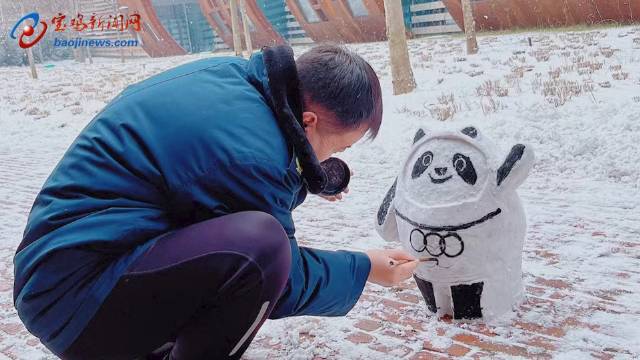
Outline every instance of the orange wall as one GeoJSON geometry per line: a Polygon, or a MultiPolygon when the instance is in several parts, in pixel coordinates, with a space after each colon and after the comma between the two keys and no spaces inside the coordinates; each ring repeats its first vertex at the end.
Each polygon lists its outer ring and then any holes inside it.
{"type": "MultiPolygon", "coordinates": [[[[579,24],[625,23],[640,21],[640,0],[481,0],[472,2],[477,30],[498,30],[514,28],[527,28],[557,26],[567,26],[579,24]]],[[[463,29],[463,20],[460,0],[443,0],[457,24],[463,29]]]]}
{"type": "Polygon", "coordinates": [[[356,42],[379,41],[386,39],[384,11],[383,0],[363,0],[365,6],[370,16],[362,17],[354,17],[351,12],[347,0],[310,0],[312,6],[316,11],[320,11],[326,17],[326,21],[316,22],[311,23],[306,21],[304,14],[300,8],[297,0],[286,0],[287,4],[293,15],[297,20],[310,38],[317,42],[356,42]]]}
{"type": "Polygon", "coordinates": [[[143,24],[141,31],[136,33],[142,38],[142,47],[149,56],[156,57],[182,55],[187,53],[172,37],[166,30],[161,23],[155,12],[150,0],[117,0],[121,6],[127,6],[129,14],[137,12],[141,15],[141,20],[143,24]]]}
{"type": "MultiPolygon", "coordinates": [[[[256,49],[266,46],[285,43],[282,37],[278,34],[264,15],[255,0],[245,0],[247,14],[255,28],[251,33],[252,46],[256,49]]],[[[210,25],[229,47],[233,49],[233,40],[231,32],[231,18],[228,4],[228,0],[199,0],[200,7],[210,25]],[[212,15],[215,11],[218,13],[228,29],[227,33],[216,23],[212,15]]],[[[241,36],[244,47],[244,36],[241,36]]],[[[241,23],[240,25],[241,31],[243,31],[241,23]]]]}

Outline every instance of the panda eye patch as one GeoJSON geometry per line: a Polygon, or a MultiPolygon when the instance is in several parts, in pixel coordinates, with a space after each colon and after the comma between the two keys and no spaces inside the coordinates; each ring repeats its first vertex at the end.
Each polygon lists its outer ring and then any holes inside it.
{"type": "Polygon", "coordinates": [[[477,175],[474,167],[472,163],[470,158],[460,153],[456,153],[453,157],[452,162],[453,166],[460,177],[467,183],[471,185],[475,184],[477,180],[477,175]]]}
{"type": "Polygon", "coordinates": [[[433,160],[433,154],[431,151],[427,151],[418,158],[415,163],[412,172],[412,179],[415,179],[422,175],[431,164],[433,160]]]}
{"type": "Polygon", "coordinates": [[[466,161],[464,158],[460,157],[458,157],[458,158],[454,160],[454,166],[457,171],[460,172],[464,171],[466,167],[466,161]]]}
{"type": "Polygon", "coordinates": [[[427,152],[421,157],[422,159],[422,164],[426,167],[428,167],[431,163],[433,159],[433,156],[431,152],[427,152]]]}

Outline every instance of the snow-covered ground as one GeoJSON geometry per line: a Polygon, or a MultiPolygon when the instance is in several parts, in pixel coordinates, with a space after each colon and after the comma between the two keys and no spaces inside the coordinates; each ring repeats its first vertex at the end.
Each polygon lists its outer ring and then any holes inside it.
{"type": "MultiPolygon", "coordinates": [[[[352,312],[344,318],[298,318],[267,322],[246,355],[246,359],[280,358],[381,359],[402,358],[425,359],[457,356],[503,358],[518,356],[540,358],[640,358],[640,148],[640,26],[578,32],[547,32],[480,36],[480,54],[466,57],[462,36],[444,36],[410,41],[409,48],[418,88],[410,94],[393,97],[386,43],[374,43],[349,46],[368,60],[382,78],[385,112],[381,133],[375,141],[362,143],[341,155],[355,171],[349,196],[343,202],[331,203],[312,197],[295,214],[299,241],[305,245],[329,249],[364,249],[396,246],[379,239],[372,227],[377,207],[399,169],[418,125],[431,128],[472,124],[499,143],[505,151],[518,141],[533,146],[538,159],[530,177],[519,190],[527,211],[529,225],[524,254],[524,275],[527,288],[526,300],[513,318],[494,325],[462,324],[430,317],[413,281],[391,290],[370,284],[352,312]]],[[[48,68],[39,67],[39,81],[28,78],[28,68],[0,68],[0,358],[41,359],[53,357],[22,327],[12,305],[12,254],[20,240],[31,203],[46,178],[73,139],[98,110],[126,86],[168,68],[211,54],[171,58],[131,60],[124,64],[117,60],[95,59],[94,65],[59,62],[48,68]]]]}

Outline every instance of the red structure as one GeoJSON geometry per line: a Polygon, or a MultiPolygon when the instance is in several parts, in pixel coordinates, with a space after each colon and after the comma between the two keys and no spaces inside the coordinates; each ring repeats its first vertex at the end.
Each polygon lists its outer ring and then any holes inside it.
{"type": "MultiPolygon", "coordinates": [[[[580,24],[628,23],[640,20],[640,0],[476,0],[472,0],[472,4],[477,30],[500,30],[514,28],[527,28],[557,26],[567,26],[580,24]]],[[[461,0],[442,0],[458,25],[464,29],[461,0]]]]}
{"type": "Polygon", "coordinates": [[[138,36],[142,39],[142,47],[149,56],[156,57],[183,55],[187,53],[173,38],[165,29],[158,18],[150,0],[118,0],[119,6],[126,6],[128,14],[137,13],[141,14],[142,26],[141,31],[132,33],[138,36]]]}
{"type": "Polygon", "coordinates": [[[358,42],[381,41],[386,39],[384,9],[383,0],[285,0],[291,12],[311,39],[317,42],[329,41],[336,42],[358,42]]]}
{"type": "MultiPolygon", "coordinates": [[[[282,38],[267,19],[257,4],[255,0],[245,0],[246,9],[250,22],[251,41],[254,48],[259,48],[263,46],[267,46],[285,43],[282,38]]],[[[230,48],[233,48],[233,38],[231,30],[231,15],[229,7],[228,0],[199,0],[200,7],[204,15],[214,30],[230,48]]],[[[244,47],[244,36],[242,36],[242,42],[244,47]]]]}

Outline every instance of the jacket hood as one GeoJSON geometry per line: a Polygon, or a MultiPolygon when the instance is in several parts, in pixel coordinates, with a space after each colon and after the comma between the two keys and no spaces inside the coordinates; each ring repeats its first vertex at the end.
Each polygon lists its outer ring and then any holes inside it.
{"type": "Polygon", "coordinates": [[[303,99],[297,74],[297,70],[292,49],[288,46],[263,47],[262,53],[253,54],[247,66],[250,82],[265,97],[275,116],[279,126],[289,144],[293,146],[295,155],[302,170],[302,174],[307,190],[314,194],[320,193],[325,187],[327,183],[327,177],[319,162],[315,153],[305,134],[302,123],[303,99]]]}

